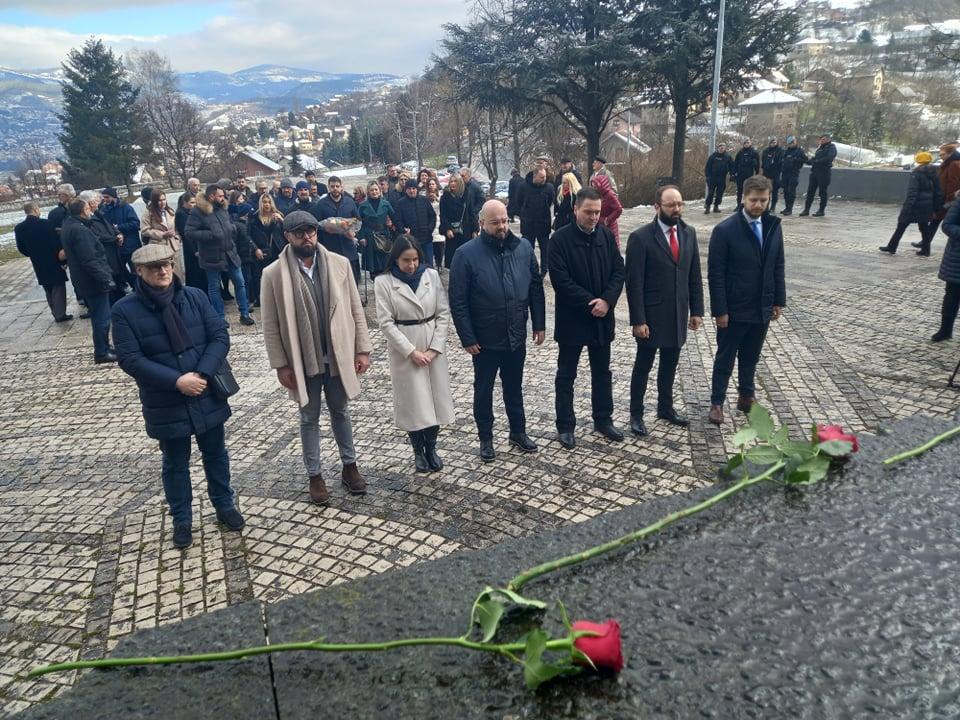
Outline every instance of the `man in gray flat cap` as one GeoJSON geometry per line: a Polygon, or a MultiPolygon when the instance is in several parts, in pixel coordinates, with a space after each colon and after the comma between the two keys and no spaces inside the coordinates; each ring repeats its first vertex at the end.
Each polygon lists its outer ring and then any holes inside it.
{"type": "Polygon", "coordinates": [[[283,230],[287,243],[277,260],[263,270],[261,292],[263,336],[270,365],[276,370],[278,380],[298,403],[303,458],[308,478],[310,498],[314,503],[323,504],[330,498],[321,470],[319,431],[321,396],[325,397],[342,464],[341,482],[351,494],[365,494],[366,483],[357,466],[348,403],[360,393],[359,377],[369,368],[371,347],[364,313],[349,261],[319,245],[317,234],[318,222],[311,213],[296,210],[284,217],[283,230]]]}
{"type": "Polygon", "coordinates": [[[172,544],[179,549],[192,544],[192,494],[190,474],[191,437],[195,437],[202,456],[209,498],[218,519],[228,530],[239,531],[244,527],[244,519],[234,504],[224,426],[232,412],[226,399],[215,391],[213,380],[220,372],[231,345],[226,323],[213,307],[203,290],[182,286],[174,276],[172,247],[151,243],[136,250],[130,258],[136,272],[135,291],[115,303],[112,311],[113,333],[119,367],[137,381],[147,435],[159,441],[162,458],[162,483],[172,518],[172,544]]]}

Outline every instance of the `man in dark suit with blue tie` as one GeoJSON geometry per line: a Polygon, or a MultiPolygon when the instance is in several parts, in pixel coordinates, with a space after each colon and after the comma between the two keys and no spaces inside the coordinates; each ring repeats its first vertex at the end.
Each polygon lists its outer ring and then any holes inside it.
{"type": "Polygon", "coordinates": [[[629,237],[626,253],[626,284],[631,326],[638,346],[631,381],[630,412],[632,433],[642,437],[648,433],[643,418],[645,396],[649,374],[659,349],[660,361],[657,377],[658,400],[657,417],[675,425],[687,426],[687,419],[675,411],[673,403],[673,386],[681,348],[686,340],[688,327],[695,331],[701,326],[704,309],[701,268],[695,230],[682,221],[683,200],[679,187],[669,185],[658,188],[654,206],[657,216],[652,222],[637,229],[629,237]]]}
{"type": "Polygon", "coordinates": [[[708,417],[709,421],[718,425],[723,422],[723,404],[734,362],[738,360],[738,410],[747,413],[753,405],[755,393],[754,375],[770,320],[778,320],[786,303],[784,249],[780,219],[767,212],[772,188],[769,179],[758,175],[746,179],[743,189],[743,209],[714,227],[710,241],[708,259],[708,279],[712,313],[717,326],[717,348],[712,376],[711,407],[708,417]]]}

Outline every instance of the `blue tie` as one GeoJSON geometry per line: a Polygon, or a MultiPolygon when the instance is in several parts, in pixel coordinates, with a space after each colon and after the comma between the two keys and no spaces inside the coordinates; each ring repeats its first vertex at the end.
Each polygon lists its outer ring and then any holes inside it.
{"type": "Polygon", "coordinates": [[[756,235],[758,241],[758,245],[762,250],[763,240],[761,222],[760,220],[755,220],[751,222],[755,236],[756,235]]]}

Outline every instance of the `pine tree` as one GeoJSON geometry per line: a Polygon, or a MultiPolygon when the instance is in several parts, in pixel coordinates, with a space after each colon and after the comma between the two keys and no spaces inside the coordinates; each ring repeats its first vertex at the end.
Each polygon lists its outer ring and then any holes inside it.
{"type": "Polygon", "coordinates": [[[287,120],[288,128],[297,125],[297,120],[296,116],[293,111],[288,111],[287,120]]]}
{"type": "Polygon", "coordinates": [[[348,161],[350,164],[363,162],[363,149],[361,144],[361,140],[359,132],[355,124],[352,124],[348,134],[348,161]]]}
{"type": "Polygon", "coordinates": [[[841,107],[833,123],[832,135],[832,139],[837,142],[846,143],[850,143],[853,135],[853,129],[842,108],[841,107]]]}
{"type": "Polygon", "coordinates": [[[872,146],[877,147],[883,143],[886,135],[885,120],[884,114],[882,106],[877,106],[874,110],[869,131],[867,137],[872,146]]]}
{"type": "Polygon", "coordinates": [[[139,92],[126,79],[122,60],[99,40],[89,39],[81,49],[72,48],[62,66],[65,77],[62,87],[63,111],[58,116],[63,129],[58,138],[67,155],[63,163],[68,176],[73,182],[86,187],[128,183],[140,156],[149,153],[139,131],[134,108],[139,92]]]}
{"type": "Polygon", "coordinates": [[[299,150],[295,140],[292,143],[291,151],[290,170],[290,174],[295,176],[300,174],[303,169],[301,163],[299,150]]]}

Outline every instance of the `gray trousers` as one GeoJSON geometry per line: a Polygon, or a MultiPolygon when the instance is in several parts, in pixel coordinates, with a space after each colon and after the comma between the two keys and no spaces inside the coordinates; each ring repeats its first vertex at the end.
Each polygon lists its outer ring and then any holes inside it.
{"type": "Polygon", "coordinates": [[[65,282],[52,285],[44,285],[46,300],[54,318],[58,320],[66,315],[67,300],[65,282]]]}
{"type": "Polygon", "coordinates": [[[351,420],[348,408],[349,403],[346,392],[339,377],[325,374],[306,378],[308,404],[300,409],[300,430],[303,458],[308,476],[318,475],[321,471],[319,420],[321,408],[321,394],[325,396],[330,416],[332,432],[337,443],[341,460],[345,466],[356,462],[356,455],[353,441],[351,420]]]}

